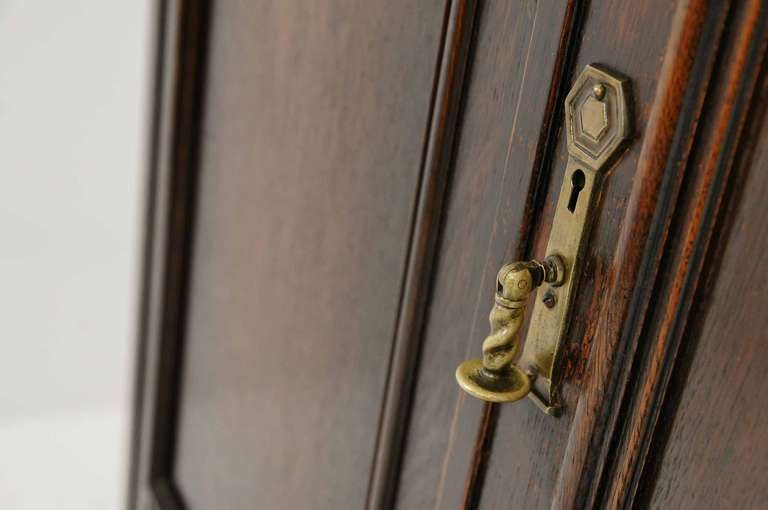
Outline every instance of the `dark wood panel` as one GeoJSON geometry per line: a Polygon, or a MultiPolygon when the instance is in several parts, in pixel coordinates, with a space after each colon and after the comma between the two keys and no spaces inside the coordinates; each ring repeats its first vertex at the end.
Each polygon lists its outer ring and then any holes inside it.
{"type": "Polygon", "coordinates": [[[688,163],[677,172],[684,177],[678,199],[668,205],[673,212],[669,228],[669,241],[661,260],[659,274],[653,290],[653,302],[646,319],[642,335],[643,340],[632,376],[636,382],[629,390],[621,415],[627,416],[615,456],[614,472],[606,490],[607,503],[611,508],[631,505],[647,456],[652,466],[660,456],[661,448],[651,446],[651,440],[670,377],[675,366],[678,347],[685,337],[686,324],[697,324],[697,319],[688,319],[702,268],[709,267],[705,255],[714,224],[721,210],[720,204],[749,107],[765,44],[765,14],[760,15],[762,1],[736,3],[731,10],[724,3],[706,14],[701,46],[709,48],[701,60],[700,85],[693,105],[703,102],[704,107],[696,124],[696,137],[688,163]]]}
{"type": "Polygon", "coordinates": [[[465,358],[480,351],[480,342],[487,331],[487,314],[491,304],[495,273],[504,261],[523,252],[527,235],[521,229],[531,212],[529,197],[538,185],[539,174],[533,170],[541,153],[540,132],[548,119],[549,91],[557,58],[562,26],[568,4],[557,2],[488,2],[482,4],[476,38],[471,53],[472,60],[453,175],[439,248],[434,285],[429,306],[397,501],[398,508],[457,508],[467,502],[471,489],[466,486],[467,474],[473,463],[477,427],[486,409],[481,403],[463,397],[453,378],[454,369],[465,358]]]}
{"type": "MultiPolygon", "coordinates": [[[[624,1],[592,1],[589,6],[571,75],[575,77],[587,64],[596,62],[626,74],[632,82],[637,137],[606,179],[596,224],[588,246],[587,258],[570,327],[565,382],[563,390],[564,414],[558,420],[546,416],[529,404],[501,407],[482,492],[481,507],[591,508],[591,482],[599,477],[606,438],[604,434],[615,414],[611,406],[609,382],[616,345],[628,304],[627,288],[633,288],[637,266],[629,265],[639,262],[653,209],[653,193],[647,188],[648,196],[637,196],[643,178],[656,177],[643,174],[642,166],[649,163],[648,146],[670,138],[659,137],[651,117],[655,105],[666,100],[659,88],[660,72],[672,28],[675,5],[664,1],[635,2],[630,10],[624,1]],[[542,450],[548,456],[547,464],[540,460],[542,450]],[[628,237],[629,230],[644,227],[628,237]],[[530,499],[533,492],[538,492],[537,499],[530,499]]],[[[546,201],[535,232],[531,256],[543,256],[567,160],[565,134],[561,131],[555,154],[546,201]]],[[[654,172],[661,173],[666,159],[659,153],[652,162],[654,172]]],[[[676,112],[670,111],[669,122],[674,125],[677,119],[676,112]]]]}
{"type": "Polygon", "coordinates": [[[763,120],[761,130],[752,132],[757,147],[752,162],[748,158],[734,185],[737,189],[726,204],[728,217],[725,227],[717,232],[717,242],[714,246],[715,257],[708,268],[709,277],[698,295],[691,320],[693,326],[686,335],[680,355],[680,373],[673,378],[671,390],[677,405],[666,406],[663,418],[671,422],[662,434],[668,435],[655,486],[650,497],[651,507],[691,509],[720,508],[758,509],[768,507],[768,486],[764,483],[768,464],[768,435],[764,426],[768,421],[768,410],[761,403],[768,399],[768,384],[763,376],[768,370],[768,352],[765,348],[765,333],[768,328],[768,273],[765,254],[768,249],[768,223],[762,220],[768,213],[768,175],[764,170],[768,164],[768,134],[763,120]]]}
{"type": "Polygon", "coordinates": [[[421,339],[424,315],[428,298],[437,239],[442,215],[445,190],[453,155],[455,133],[464,85],[464,79],[477,4],[476,0],[452,0],[447,17],[440,67],[438,71],[434,102],[416,210],[395,338],[382,414],[376,453],[368,498],[368,508],[391,508],[398,481],[403,442],[409,414],[414,372],[421,339]]]}
{"type": "Polygon", "coordinates": [[[359,508],[365,503],[403,279],[446,8],[444,1],[368,3],[341,0],[318,2],[216,2],[212,7],[196,218],[176,447],[175,481],[183,501],[192,508],[359,508]]]}
{"type": "MultiPolygon", "coordinates": [[[[755,380],[768,364],[759,351],[765,273],[742,267],[761,267],[756,242],[766,232],[751,216],[763,214],[758,197],[768,185],[755,171],[768,159],[764,136],[752,164],[752,145],[736,150],[765,46],[766,5],[759,0],[731,4],[701,0],[632,3],[616,0],[553,2],[479,2],[464,0],[377,4],[338,0],[315,2],[218,2],[209,14],[207,1],[168,1],[164,51],[158,60],[158,112],[143,316],[143,343],[132,505],[174,509],[182,499],[193,508],[360,508],[406,508],[629,507],[640,485],[640,505],[765,507],[768,494],[755,488],[768,460],[768,448],[758,432],[766,413],[750,408],[768,389],[755,380]],[[543,255],[566,160],[560,106],[575,74],[592,61],[613,67],[633,79],[638,138],[608,178],[571,329],[565,389],[565,416],[555,421],[526,401],[505,407],[482,404],[459,392],[451,374],[460,360],[477,355],[485,334],[496,269],[506,261],[543,255]],[[702,258],[735,155],[742,164],[724,209],[738,211],[715,231],[710,265],[702,258]],[[723,330],[738,332],[737,341],[722,342],[723,330]],[[724,469],[747,475],[719,477],[720,458],[724,469]],[[450,174],[456,124],[455,174],[450,174]],[[709,278],[697,293],[701,268],[709,278]]],[[[764,123],[755,121],[745,139],[757,139],[764,123]]]]}
{"type": "Polygon", "coordinates": [[[765,71],[766,28],[768,14],[759,2],[746,2],[734,16],[742,30],[733,30],[734,47],[729,51],[717,96],[720,103],[709,126],[712,131],[696,184],[698,201],[704,205],[695,217],[708,227],[698,236],[712,240],[706,252],[707,243],[688,243],[701,248],[693,254],[693,276],[701,275],[692,291],[683,284],[678,308],[692,310],[686,321],[669,321],[669,345],[664,352],[657,348],[648,355],[666,370],[661,389],[666,398],[653,410],[658,416],[658,424],[640,484],[637,506],[659,508],[766,508],[768,495],[764,481],[768,463],[768,436],[765,432],[768,415],[757,403],[768,399],[768,387],[760,377],[768,370],[768,358],[764,350],[768,273],[763,264],[766,234],[765,222],[760,220],[768,212],[764,198],[768,185],[764,169],[768,160],[768,140],[765,117],[768,104],[768,82],[765,71]],[[763,69],[754,99],[750,101],[762,60],[763,69]],[[720,217],[713,231],[711,225],[718,213],[720,217]],[[735,160],[734,172],[728,171],[735,160]]]}

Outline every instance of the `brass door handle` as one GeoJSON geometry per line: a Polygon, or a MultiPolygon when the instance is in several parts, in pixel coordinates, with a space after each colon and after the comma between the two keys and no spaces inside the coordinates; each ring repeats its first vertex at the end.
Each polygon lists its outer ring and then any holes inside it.
{"type": "Polygon", "coordinates": [[[568,328],[569,317],[586,249],[586,244],[599,200],[601,184],[611,165],[623,151],[632,135],[631,96],[629,80],[598,65],[588,65],[576,81],[565,100],[566,139],[569,155],[544,260],[512,263],[504,266],[498,274],[495,302],[490,314],[491,332],[483,343],[483,358],[466,361],[456,369],[456,378],[461,388],[473,396],[491,402],[513,402],[527,395],[547,414],[558,415],[560,409],[559,392],[563,376],[564,341],[568,328]],[[540,287],[532,313],[524,351],[516,363],[519,347],[519,335],[527,298],[536,287],[540,287]]]}
{"type": "Polygon", "coordinates": [[[530,376],[514,364],[519,348],[519,331],[523,323],[526,303],[532,291],[544,282],[548,282],[554,285],[562,284],[565,270],[561,259],[555,255],[546,258],[543,262],[536,261],[516,262],[503,266],[497,276],[497,286],[494,304],[489,315],[490,333],[482,344],[483,358],[464,361],[456,370],[456,378],[461,388],[474,397],[487,401],[500,403],[516,401],[526,396],[530,391],[530,376]]]}

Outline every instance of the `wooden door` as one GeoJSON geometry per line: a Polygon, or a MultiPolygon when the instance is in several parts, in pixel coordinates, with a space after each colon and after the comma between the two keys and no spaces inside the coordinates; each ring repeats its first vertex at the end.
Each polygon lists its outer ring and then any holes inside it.
{"type": "Polygon", "coordinates": [[[767,496],[754,477],[737,484],[716,483],[717,471],[698,468],[696,450],[726,437],[718,451],[735,471],[753,446],[752,472],[768,469],[761,413],[743,421],[724,410],[701,422],[710,400],[695,389],[703,385],[713,397],[738,403],[733,412],[748,413],[749,403],[735,384],[726,387],[707,377],[713,370],[754,389],[753,401],[766,397],[755,375],[768,361],[759,348],[763,294],[743,297],[751,282],[766,278],[764,269],[732,279],[742,257],[760,257],[749,238],[763,231],[749,216],[760,207],[762,141],[750,156],[762,122],[767,8],[758,0],[729,4],[702,1],[480,2],[465,0],[362,2],[340,0],[261,2],[168,0],[160,8],[157,100],[130,507],[135,508],[536,508],[703,507],[739,503],[739,508],[759,508],[767,496]],[[544,256],[568,157],[562,103],[581,69],[595,62],[631,79],[635,137],[606,176],[566,337],[561,417],[547,416],[528,400],[500,405],[475,400],[459,390],[452,373],[462,360],[479,355],[499,268],[506,262],[544,256]],[[745,310],[734,325],[717,313],[726,299],[745,310]],[[722,345],[724,326],[740,337],[731,350],[722,345]],[[685,497],[703,484],[717,488],[696,500],[685,497]]]}
{"type": "MultiPolygon", "coordinates": [[[[661,414],[678,347],[692,334],[686,328],[712,234],[719,217],[732,214],[720,205],[728,185],[738,188],[745,184],[730,171],[734,158],[753,143],[741,128],[762,101],[753,94],[764,56],[766,7],[757,1],[730,6],[691,2],[594,2],[554,6],[547,3],[486,3],[480,10],[461,127],[424,335],[422,351],[396,501],[403,508],[613,508],[648,505],[648,500],[634,500],[638,491],[654,491],[656,462],[664,463],[661,450],[652,448],[673,416],[661,414]],[[479,354],[479,344],[488,332],[487,314],[491,306],[496,272],[505,262],[543,256],[567,159],[561,103],[577,74],[592,61],[606,65],[632,78],[636,137],[607,178],[568,335],[563,416],[554,420],[529,403],[489,405],[455,391],[454,382],[444,375],[462,360],[479,354]],[[559,38],[541,27],[562,18],[559,38]]],[[[679,491],[675,504],[683,508],[721,508],[720,503],[744,501],[756,509],[765,493],[758,484],[720,482],[717,486],[730,488],[721,500],[690,497],[679,491]]],[[[757,437],[757,417],[746,422],[729,440],[752,441],[759,452],[766,438],[757,437]]],[[[741,315],[745,331],[759,330],[759,316],[741,315]]],[[[725,409],[711,421],[732,424],[743,421],[725,409]]],[[[714,484],[715,468],[686,483],[714,484]]],[[[759,349],[760,335],[742,339],[741,349],[759,349]]],[[[749,463],[764,474],[768,463],[764,456],[749,463]]],[[[697,440],[699,448],[716,439],[713,431],[697,440]]],[[[698,406],[688,419],[693,427],[705,409],[698,406]]],[[[703,457],[691,453],[685,460],[691,470],[703,457]]],[[[680,483],[672,473],[659,483],[680,483]]],[[[758,368],[768,357],[747,366],[758,368]]]]}
{"type": "Polygon", "coordinates": [[[170,125],[159,127],[170,142],[159,149],[159,200],[168,199],[158,232],[168,229],[161,306],[157,335],[159,352],[146,369],[157,373],[152,447],[148,457],[152,489],[163,504],[203,508],[252,508],[255,501],[265,508],[359,507],[365,504],[398,315],[403,275],[407,266],[413,216],[422,173],[424,142],[431,126],[433,83],[439,62],[446,4],[441,1],[359,4],[355,2],[170,2],[165,12],[167,52],[162,58],[171,104],[165,105],[170,125]]]}

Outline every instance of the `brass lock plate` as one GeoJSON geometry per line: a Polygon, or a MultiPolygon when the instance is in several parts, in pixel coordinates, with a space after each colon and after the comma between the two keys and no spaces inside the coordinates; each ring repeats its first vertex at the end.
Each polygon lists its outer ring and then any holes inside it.
{"type": "Polygon", "coordinates": [[[587,242],[599,200],[602,182],[610,166],[623,151],[632,134],[631,90],[628,79],[597,65],[588,65],[578,78],[565,101],[566,134],[569,157],[556,209],[546,254],[560,256],[565,268],[565,276],[562,283],[544,284],[538,290],[531,318],[524,350],[519,364],[533,379],[529,397],[548,414],[557,415],[559,411],[559,397],[563,360],[563,353],[574,296],[583,266],[587,242]]]}

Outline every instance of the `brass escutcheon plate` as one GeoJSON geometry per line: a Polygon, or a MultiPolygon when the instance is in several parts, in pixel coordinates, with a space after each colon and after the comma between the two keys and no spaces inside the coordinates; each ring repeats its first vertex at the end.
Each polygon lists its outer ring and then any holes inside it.
{"type": "Polygon", "coordinates": [[[518,364],[532,377],[532,387],[528,395],[546,414],[557,415],[560,409],[559,392],[562,374],[563,353],[574,296],[583,266],[587,242],[599,200],[602,182],[610,166],[622,152],[632,135],[631,93],[629,80],[624,77],[601,66],[592,64],[586,67],[574,84],[565,101],[566,134],[569,157],[556,209],[545,256],[558,255],[565,265],[565,280],[559,285],[545,283],[538,289],[523,353],[518,364]]]}

